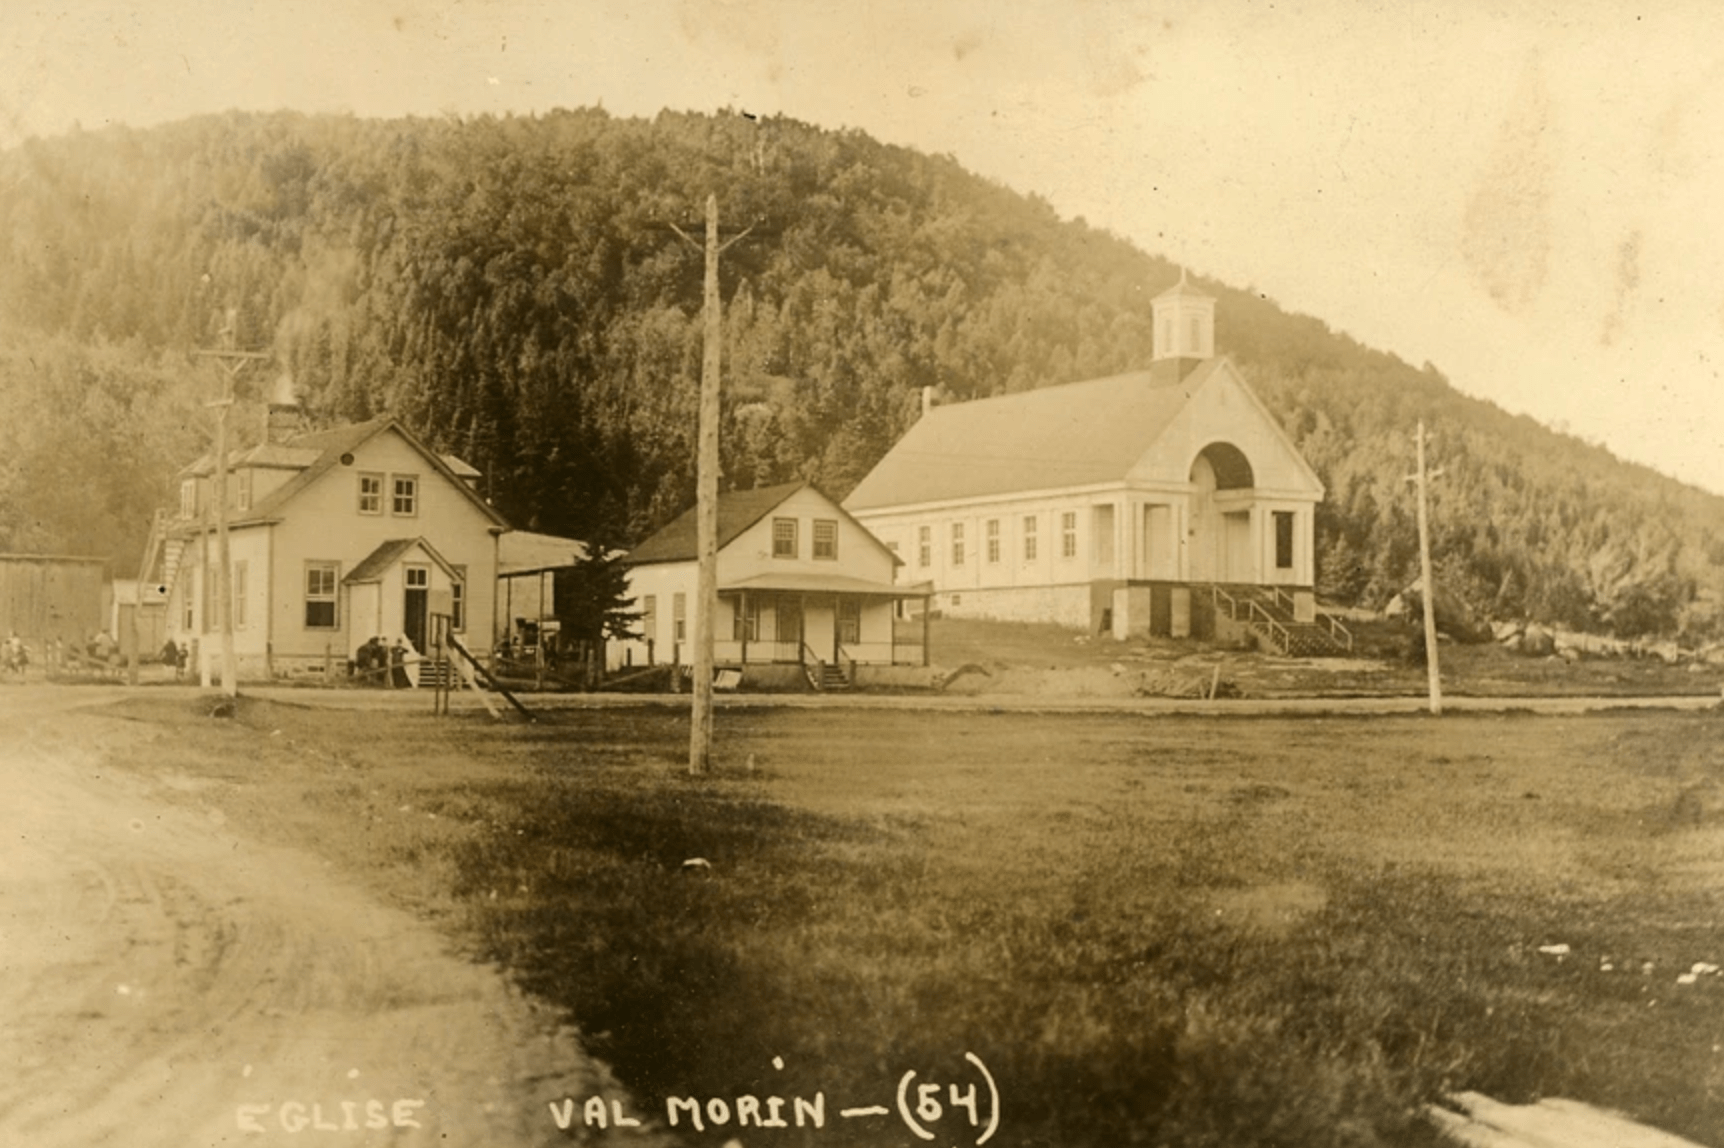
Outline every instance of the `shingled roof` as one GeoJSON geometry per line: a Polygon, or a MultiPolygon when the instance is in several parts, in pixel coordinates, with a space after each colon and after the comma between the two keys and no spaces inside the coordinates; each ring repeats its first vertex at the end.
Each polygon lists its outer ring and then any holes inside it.
{"type": "MultiPolygon", "coordinates": [[[[298,473],[243,512],[230,519],[231,527],[277,520],[284,505],[372,438],[393,429],[427,459],[428,463],[488,517],[499,531],[507,529],[506,520],[477,494],[467,480],[471,467],[451,465],[459,461],[432,451],[395,418],[388,416],[365,422],[297,435],[283,444],[269,447],[265,465],[300,466],[298,473]]],[[[182,473],[191,473],[200,464],[206,468],[199,473],[209,473],[207,458],[182,473]]]]}
{"type": "Polygon", "coordinates": [[[1169,359],[1143,371],[935,408],[914,424],[844,502],[849,511],[1121,481],[1224,360],[1169,359]]]}
{"type": "MultiPolygon", "coordinates": [[[[808,484],[803,482],[792,482],[745,491],[734,491],[721,494],[718,505],[718,546],[720,550],[808,484]]],[[[697,508],[691,508],[630,551],[623,560],[628,565],[693,560],[697,558],[697,508]]]]}

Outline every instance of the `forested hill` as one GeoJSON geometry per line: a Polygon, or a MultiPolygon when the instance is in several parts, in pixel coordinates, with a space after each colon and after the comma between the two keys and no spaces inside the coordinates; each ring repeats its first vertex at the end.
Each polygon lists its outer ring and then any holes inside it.
{"type": "MultiPolygon", "coordinates": [[[[1152,348],[1148,300],[1178,276],[1168,262],[935,157],[781,119],[665,113],[648,122],[581,109],[531,118],[398,120],[235,114],[30,141],[0,156],[0,549],[97,552],[135,563],[151,506],[166,503],[173,470],[202,447],[215,383],[187,355],[214,342],[223,308],[237,307],[240,344],[272,349],[275,362],[248,383],[257,399],[285,373],[320,421],[392,413],[487,474],[485,492],[515,525],[627,545],[692,501],[702,259],[666,224],[695,224],[710,189],[729,223],[758,225],[723,256],[726,329],[725,483],[739,488],[807,476],[841,498],[911,422],[924,384],[944,403],[1142,367],[1152,348]]],[[[1200,280],[1218,299],[1218,339],[1288,429],[1329,488],[1319,519],[1320,588],[1333,599],[1378,604],[1413,578],[1417,547],[1407,486],[1413,423],[1422,416],[1436,434],[1435,546],[1444,580],[1488,612],[1635,632],[1711,629],[1724,571],[1724,502],[1453,391],[1433,368],[1415,369],[1247,292],[1200,280]]]]}

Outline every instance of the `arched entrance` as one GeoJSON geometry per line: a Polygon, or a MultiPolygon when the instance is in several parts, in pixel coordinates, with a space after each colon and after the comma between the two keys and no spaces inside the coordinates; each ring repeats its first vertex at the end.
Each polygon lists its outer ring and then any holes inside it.
{"type": "Polygon", "coordinates": [[[1189,479],[1193,488],[1190,522],[1189,577],[1192,582],[1245,582],[1258,580],[1252,556],[1250,506],[1254,477],[1248,458],[1234,445],[1218,441],[1203,448],[1192,463],[1189,479]]]}

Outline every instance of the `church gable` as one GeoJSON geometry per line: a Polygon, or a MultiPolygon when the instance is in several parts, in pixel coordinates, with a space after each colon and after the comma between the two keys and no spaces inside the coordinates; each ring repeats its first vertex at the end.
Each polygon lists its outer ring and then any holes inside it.
{"type": "Polygon", "coordinates": [[[1226,360],[1219,360],[1215,369],[1132,468],[1129,477],[1134,484],[1184,484],[1192,481],[1192,468],[1201,454],[1219,469],[1222,486],[1245,486],[1311,500],[1322,499],[1323,485],[1272,416],[1226,360]]]}

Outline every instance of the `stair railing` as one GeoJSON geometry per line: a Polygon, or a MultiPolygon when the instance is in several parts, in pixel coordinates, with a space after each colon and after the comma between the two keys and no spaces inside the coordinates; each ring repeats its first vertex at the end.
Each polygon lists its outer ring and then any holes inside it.
{"type": "Polygon", "coordinates": [[[1340,622],[1336,615],[1327,613],[1320,613],[1319,618],[1325,623],[1329,630],[1331,638],[1344,646],[1350,653],[1353,649],[1353,637],[1349,630],[1340,622]]]}
{"type": "Polygon", "coordinates": [[[1291,644],[1290,635],[1287,629],[1280,623],[1256,600],[1252,598],[1249,602],[1251,622],[1256,625],[1260,616],[1262,626],[1268,630],[1269,634],[1280,653],[1285,654],[1289,652],[1291,644]]]}

